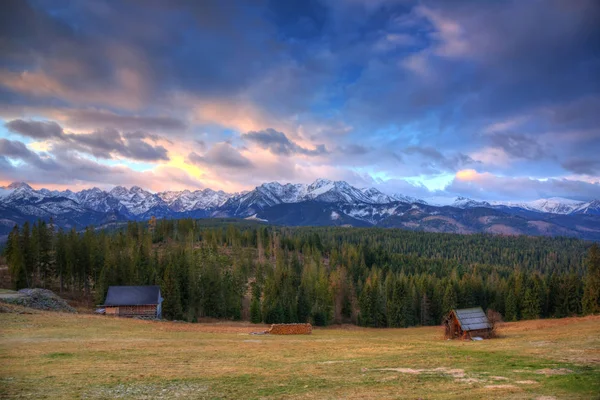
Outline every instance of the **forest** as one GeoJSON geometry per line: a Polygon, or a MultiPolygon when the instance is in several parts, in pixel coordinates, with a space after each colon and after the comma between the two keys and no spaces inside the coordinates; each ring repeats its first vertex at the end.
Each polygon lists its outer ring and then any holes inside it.
{"type": "Polygon", "coordinates": [[[403,327],[438,324],[451,308],[478,306],[499,312],[506,321],[570,316],[600,312],[600,251],[596,244],[570,238],[442,234],[379,228],[313,227],[285,227],[269,226],[255,222],[234,220],[153,219],[147,222],[131,222],[111,230],[89,227],[83,231],[56,229],[52,222],[40,221],[13,228],[3,251],[14,288],[37,287],[78,294],[102,305],[109,285],[160,285],[163,297],[163,313],[166,318],[196,322],[206,317],[270,323],[310,322],[316,325],[350,323],[372,327],[403,327]]]}

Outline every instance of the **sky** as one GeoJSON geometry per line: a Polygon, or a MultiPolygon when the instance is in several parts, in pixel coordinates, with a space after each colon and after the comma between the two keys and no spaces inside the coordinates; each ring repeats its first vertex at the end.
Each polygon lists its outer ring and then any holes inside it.
{"type": "Polygon", "coordinates": [[[0,185],[16,181],[53,189],[125,186],[137,185],[153,191],[211,188],[233,192],[248,190],[267,181],[309,183],[318,178],[346,181],[352,185],[425,198],[433,196],[463,196],[484,200],[527,200],[550,197],[565,197],[580,200],[600,199],[600,3],[596,0],[461,1],[353,0],[202,0],[125,0],[65,1],[4,0],[0,4],[0,185]]]}

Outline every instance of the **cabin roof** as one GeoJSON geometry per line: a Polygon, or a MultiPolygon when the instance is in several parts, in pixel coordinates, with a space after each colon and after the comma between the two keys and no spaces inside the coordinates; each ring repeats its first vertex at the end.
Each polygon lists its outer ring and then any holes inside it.
{"type": "Polygon", "coordinates": [[[109,288],[104,306],[123,306],[146,305],[160,304],[162,300],[160,293],[160,286],[110,286],[109,288]]]}
{"type": "Polygon", "coordinates": [[[477,308],[459,309],[454,309],[453,311],[463,331],[470,331],[484,329],[489,329],[492,327],[486,315],[481,307],[475,307],[477,308]]]}

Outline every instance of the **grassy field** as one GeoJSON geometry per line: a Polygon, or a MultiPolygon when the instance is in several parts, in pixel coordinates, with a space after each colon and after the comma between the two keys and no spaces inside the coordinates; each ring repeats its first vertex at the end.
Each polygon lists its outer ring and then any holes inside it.
{"type": "Polygon", "coordinates": [[[250,336],[249,332],[260,330],[263,326],[230,323],[192,324],[127,320],[88,315],[74,315],[40,312],[32,315],[0,314],[0,398],[155,399],[287,398],[434,399],[559,399],[600,398],[600,317],[573,318],[504,324],[501,330],[502,337],[494,340],[473,342],[443,340],[440,328],[385,329],[341,328],[316,329],[311,336],[250,336]]]}

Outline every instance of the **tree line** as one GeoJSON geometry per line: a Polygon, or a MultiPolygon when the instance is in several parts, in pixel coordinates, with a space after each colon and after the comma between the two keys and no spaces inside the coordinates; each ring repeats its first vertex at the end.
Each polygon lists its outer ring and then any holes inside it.
{"type": "Polygon", "coordinates": [[[600,252],[597,245],[576,239],[560,238],[440,234],[377,228],[296,228],[267,226],[250,222],[187,219],[175,220],[152,220],[148,222],[130,222],[111,231],[89,227],[83,231],[56,229],[50,220],[16,226],[9,235],[4,251],[14,287],[43,287],[80,294],[102,305],[109,285],[160,285],[164,299],[163,313],[166,318],[194,321],[204,317],[250,320],[254,322],[278,323],[309,322],[314,324],[351,323],[373,327],[405,327],[419,325],[437,325],[450,309],[477,306],[498,311],[509,321],[577,315],[600,312],[600,252]]]}

